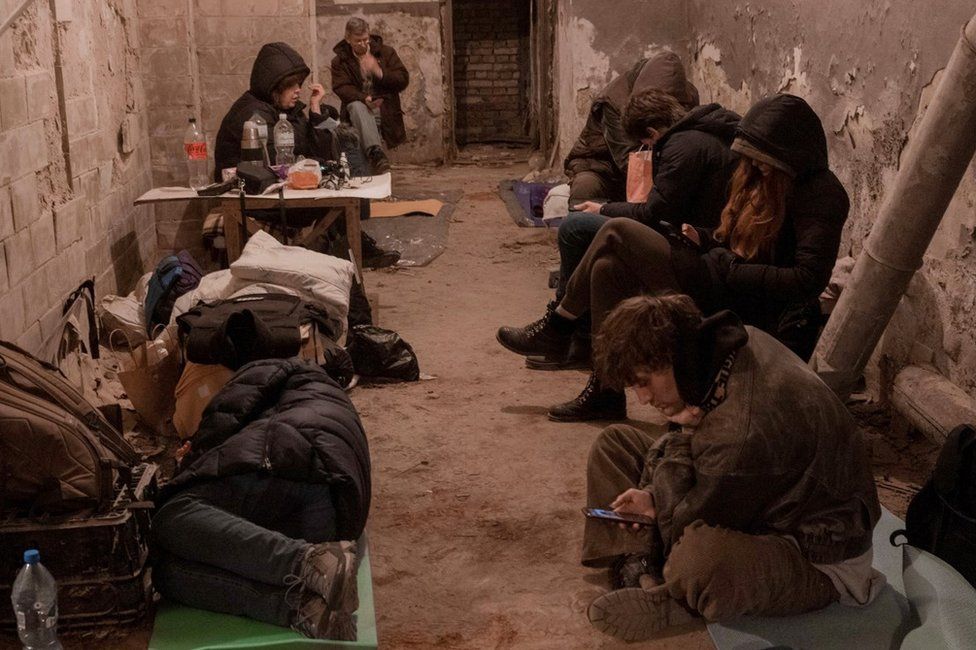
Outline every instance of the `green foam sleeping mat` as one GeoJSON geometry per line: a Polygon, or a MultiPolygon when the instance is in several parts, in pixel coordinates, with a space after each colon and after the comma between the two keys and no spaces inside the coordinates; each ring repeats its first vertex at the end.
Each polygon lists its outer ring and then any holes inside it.
{"type": "Polygon", "coordinates": [[[359,543],[365,551],[360,563],[357,579],[360,606],[357,612],[358,641],[342,641],[310,639],[291,630],[245,618],[191,608],[165,601],[158,606],[149,650],[237,650],[250,649],[303,650],[307,648],[345,650],[350,649],[373,650],[377,649],[377,641],[370,561],[367,546],[364,539],[359,543]]]}

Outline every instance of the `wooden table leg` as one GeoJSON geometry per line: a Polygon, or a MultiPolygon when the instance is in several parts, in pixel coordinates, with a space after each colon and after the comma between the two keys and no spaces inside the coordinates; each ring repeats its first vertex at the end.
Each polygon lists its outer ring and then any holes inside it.
{"type": "Polygon", "coordinates": [[[242,240],[242,215],[239,206],[234,202],[227,201],[222,204],[221,208],[224,215],[224,234],[226,245],[228,264],[232,263],[238,259],[241,255],[244,243],[242,240]]]}
{"type": "Polygon", "coordinates": [[[346,202],[344,209],[344,215],[347,237],[352,254],[360,276],[363,268],[362,264],[361,227],[360,216],[361,206],[360,202],[367,199],[351,199],[346,202]]]}

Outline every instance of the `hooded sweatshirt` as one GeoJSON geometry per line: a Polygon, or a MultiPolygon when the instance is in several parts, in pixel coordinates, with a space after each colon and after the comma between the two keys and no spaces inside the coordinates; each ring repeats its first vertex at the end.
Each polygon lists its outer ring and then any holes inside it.
{"type": "Polygon", "coordinates": [[[649,89],[658,89],[672,95],[689,111],[699,105],[699,95],[697,89],[687,80],[681,60],[676,54],[670,51],[661,51],[636,63],[629,71],[612,80],[593,102],[587,122],[565,161],[564,166],[568,176],[584,171],[592,171],[608,179],[614,179],[621,183],[625,180],[628,154],[636,149],[637,145],[626,134],[623,128],[623,113],[631,96],[649,89]]]}
{"type": "Polygon", "coordinates": [[[268,124],[268,151],[272,164],[275,158],[273,129],[279,118],[279,114],[284,112],[295,131],[295,155],[334,161],[337,157],[332,137],[327,130],[313,128],[329,116],[338,117],[338,113],[333,107],[322,104],[323,114],[310,113],[307,118],[304,111],[306,105],[299,101],[291,110],[283,111],[275,106],[272,94],[276,86],[285,78],[294,74],[302,75],[303,82],[311,71],[299,53],[285,43],[277,42],[264,45],[259,52],[252,67],[249,90],[239,97],[231,107],[223,119],[215,143],[215,162],[214,179],[219,182],[222,169],[236,166],[240,159],[240,150],[244,122],[257,112],[268,124]]]}
{"type": "Polygon", "coordinates": [[[777,239],[770,252],[746,262],[712,237],[712,229],[698,229],[702,239],[701,251],[673,247],[672,262],[682,290],[692,296],[703,311],[708,313],[731,308],[747,323],[774,334],[802,357],[809,355],[816,332],[815,327],[794,339],[782,323],[800,306],[813,305],[829,280],[837,256],[842,230],[849,211],[849,197],[840,182],[828,167],[826,139],[819,117],[804,100],[796,96],[781,94],[758,101],[740,122],[732,149],[755,157],[756,151],[795,178],[786,200],[786,214],[777,239]]]}
{"type": "Polygon", "coordinates": [[[653,146],[653,186],[645,203],[609,203],[602,206],[601,215],[612,217],[629,217],[653,226],[663,220],[677,226],[683,223],[706,227],[716,226],[726,201],[728,183],[737,163],[737,158],[730,148],[740,118],[737,114],[713,103],[692,110],[663,134],[653,146]]]}

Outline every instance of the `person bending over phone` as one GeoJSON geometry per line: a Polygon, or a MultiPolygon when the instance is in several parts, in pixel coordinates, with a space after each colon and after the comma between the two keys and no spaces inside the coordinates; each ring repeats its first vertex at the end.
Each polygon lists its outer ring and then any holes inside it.
{"type": "Polygon", "coordinates": [[[688,295],[671,295],[627,298],[609,314],[595,342],[595,367],[608,386],[632,387],[641,403],[654,405],[669,421],[668,431],[651,434],[631,426],[613,425],[604,430],[591,448],[587,470],[587,501],[589,508],[610,510],[625,523],[589,515],[585,521],[581,564],[590,567],[610,567],[614,589],[590,603],[588,617],[599,630],[630,641],[650,638],[667,627],[689,621],[696,613],[713,622],[754,615],[790,615],[818,609],[836,601],[856,606],[869,604],[884,584],[884,576],[872,568],[872,531],[881,511],[863,437],[843,404],[805,364],[768,333],[742,324],[734,313],[725,310],[705,318],[688,295]]]}
{"type": "MultiPolygon", "coordinates": [[[[741,157],[731,181],[731,191],[715,230],[659,223],[654,228],[630,219],[611,219],[599,231],[568,283],[564,298],[541,319],[523,328],[502,328],[497,335],[504,346],[524,355],[556,355],[569,348],[576,322],[588,311],[596,333],[609,310],[629,296],[677,291],[690,295],[705,314],[732,309],[747,323],[772,333],[799,356],[808,359],[816,342],[820,321],[818,298],[830,279],[849,207],[846,191],[828,166],[826,139],[819,117],[802,98],[782,93],[755,103],[740,123],[732,147],[741,157]]],[[[592,373],[586,387],[574,400],[551,407],[549,417],[556,421],[625,420],[626,402],[623,392],[603,383],[592,373]]]]}

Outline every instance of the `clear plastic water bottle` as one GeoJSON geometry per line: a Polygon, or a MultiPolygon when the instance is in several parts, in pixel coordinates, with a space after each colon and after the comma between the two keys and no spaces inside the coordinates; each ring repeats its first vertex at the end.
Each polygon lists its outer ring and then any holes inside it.
{"type": "Polygon", "coordinates": [[[195,118],[191,117],[184,138],[184,149],[186,154],[188,174],[188,183],[191,188],[196,189],[206,186],[210,183],[208,172],[208,158],[206,137],[197,124],[195,118]]]}
{"type": "Polygon", "coordinates": [[[285,113],[280,113],[278,122],[274,125],[274,141],[276,157],[275,160],[277,165],[290,165],[295,162],[294,149],[295,139],[294,130],[285,113]]]}
{"type": "Polygon", "coordinates": [[[11,597],[17,624],[18,634],[25,650],[62,650],[62,646],[57,638],[58,607],[57,602],[57,584],[50,572],[40,563],[39,551],[31,549],[24,552],[24,565],[16,577],[12,590],[11,597]]]}
{"type": "Polygon", "coordinates": [[[340,167],[342,171],[343,175],[343,180],[348,181],[351,177],[351,170],[348,158],[345,152],[340,152],[340,167]]]}

